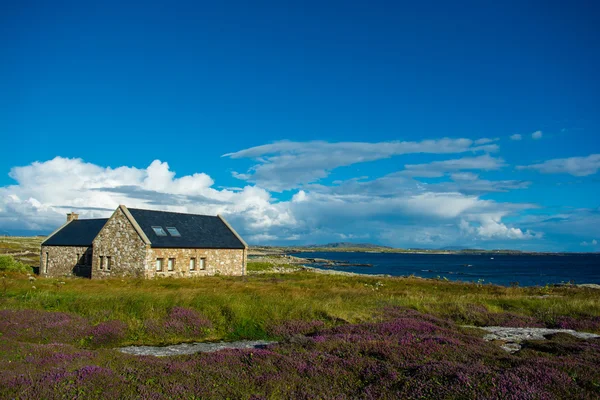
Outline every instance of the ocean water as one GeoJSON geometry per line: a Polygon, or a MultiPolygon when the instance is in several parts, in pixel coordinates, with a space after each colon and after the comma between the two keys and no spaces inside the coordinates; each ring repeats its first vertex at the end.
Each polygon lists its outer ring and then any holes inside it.
{"type": "MultiPolygon", "coordinates": [[[[541,286],[549,284],[572,282],[573,283],[591,283],[600,284],[600,254],[538,255],[461,255],[378,253],[305,252],[293,255],[305,258],[318,258],[364,264],[372,264],[372,267],[346,267],[324,268],[366,274],[388,274],[394,276],[405,276],[412,275],[428,278],[445,278],[456,281],[489,283],[507,286],[516,283],[520,286],[541,286]]],[[[314,265],[314,267],[320,267],[319,263],[314,265]]]]}

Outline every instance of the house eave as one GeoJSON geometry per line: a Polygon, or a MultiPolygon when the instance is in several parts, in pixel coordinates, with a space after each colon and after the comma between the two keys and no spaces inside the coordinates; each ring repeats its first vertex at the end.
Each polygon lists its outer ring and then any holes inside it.
{"type": "Polygon", "coordinates": [[[86,244],[50,244],[48,245],[43,243],[42,242],[41,247],[91,247],[92,245],[92,243],[86,244]]]}
{"type": "Polygon", "coordinates": [[[196,249],[203,250],[201,249],[214,250],[243,250],[246,248],[244,247],[221,247],[217,246],[213,247],[205,246],[198,247],[200,246],[162,246],[150,245],[150,248],[157,249],[196,249]]]}

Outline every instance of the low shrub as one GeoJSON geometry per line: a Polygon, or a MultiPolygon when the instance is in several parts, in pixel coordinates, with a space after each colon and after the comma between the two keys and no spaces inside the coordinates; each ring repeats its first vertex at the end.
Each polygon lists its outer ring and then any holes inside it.
{"type": "Polygon", "coordinates": [[[183,336],[196,338],[206,336],[212,327],[211,321],[193,309],[182,307],[173,307],[165,318],[160,320],[152,319],[145,322],[147,332],[156,337],[170,335],[183,336]]]}
{"type": "MultiPolygon", "coordinates": [[[[453,321],[399,307],[387,307],[377,322],[347,324],[326,328],[319,323],[291,321],[273,326],[285,333],[310,332],[303,342],[287,341],[260,349],[232,350],[173,357],[139,357],[106,350],[81,350],[68,345],[22,343],[18,335],[0,340],[0,398],[7,398],[191,398],[214,399],[228,398],[361,399],[543,399],[566,398],[592,399],[600,396],[600,340],[572,341],[557,337],[547,343],[533,344],[515,355],[507,354],[496,345],[460,331],[453,321]]],[[[198,322],[196,313],[188,309],[170,310],[162,323],[169,320],[198,322]]]]}
{"type": "Polygon", "coordinates": [[[103,322],[91,328],[89,334],[89,344],[95,347],[111,345],[117,344],[119,342],[124,338],[127,331],[127,326],[124,322],[117,320],[113,320],[111,321],[103,322]]]}
{"type": "Polygon", "coordinates": [[[32,268],[16,260],[10,255],[0,255],[0,272],[7,272],[28,273],[32,273],[32,268]]]}
{"type": "Polygon", "coordinates": [[[551,327],[554,328],[566,329],[570,329],[578,331],[589,332],[600,332],[600,316],[581,316],[576,318],[569,316],[558,316],[554,321],[551,327]]]}
{"type": "Polygon", "coordinates": [[[271,325],[267,328],[267,332],[272,336],[284,339],[289,339],[297,335],[306,335],[314,333],[319,329],[324,328],[324,322],[317,320],[312,321],[294,320],[286,321],[271,325]]]}
{"type": "Polygon", "coordinates": [[[75,343],[85,338],[90,328],[88,321],[84,318],[75,314],[59,312],[52,312],[33,310],[0,310],[0,333],[3,338],[17,339],[21,341],[40,343],[75,343]]]}

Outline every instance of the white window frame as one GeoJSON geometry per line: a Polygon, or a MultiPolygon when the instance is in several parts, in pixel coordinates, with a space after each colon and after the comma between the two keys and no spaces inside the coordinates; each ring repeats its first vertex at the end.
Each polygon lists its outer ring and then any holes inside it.
{"type": "Polygon", "coordinates": [[[168,258],[168,263],[167,267],[168,271],[174,271],[175,265],[175,258],[168,258]]]}
{"type": "Polygon", "coordinates": [[[191,257],[193,258],[190,258],[189,270],[192,271],[196,271],[196,265],[197,261],[196,257],[191,257]]]}
{"type": "Polygon", "coordinates": [[[156,261],[156,271],[158,272],[162,272],[163,270],[164,258],[157,258],[156,261]]]}
{"type": "Polygon", "coordinates": [[[200,260],[199,266],[199,270],[206,270],[206,257],[201,257],[200,260]]]}

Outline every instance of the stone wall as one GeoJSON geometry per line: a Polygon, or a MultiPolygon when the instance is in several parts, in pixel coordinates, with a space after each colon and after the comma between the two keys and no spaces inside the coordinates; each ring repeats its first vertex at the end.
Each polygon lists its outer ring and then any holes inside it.
{"type": "Polygon", "coordinates": [[[147,254],[147,261],[148,269],[145,276],[149,278],[162,277],[186,277],[220,275],[230,275],[239,276],[245,274],[246,266],[246,250],[240,249],[190,249],[164,248],[150,248],[147,254]],[[156,271],[156,261],[159,257],[163,259],[163,264],[162,271],[156,271]],[[190,258],[196,258],[196,270],[190,271],[190,258]],[[168,262],[169,258],[174,259],[173,271],[168,271],[168,262]],[[205,259],[205,270],[200,269],[202,257],[205,259]]]}
{"type": "Polygon", "coordinates": [[[119,207],[107,222],[93,242],[94,253],[91,279],[114,277],[145,277],[146,273],[147,246],[146,245],[125,215],[119,207]],[[107,269],[107,257],[110,257],[110,270],[107,269]],[[103,266],[100,262],[100,256],[104,262],[103,266]]]}
{"type": "Polygon", "coordinates": [[[93,258],[92,248],[86,246],[82,247],[72,246],[42,246],[40,256],[40,275],[46,277],[57,277],[77,275],[81,275],[86,269],[86,265],[90,264],[93,258]]]}

